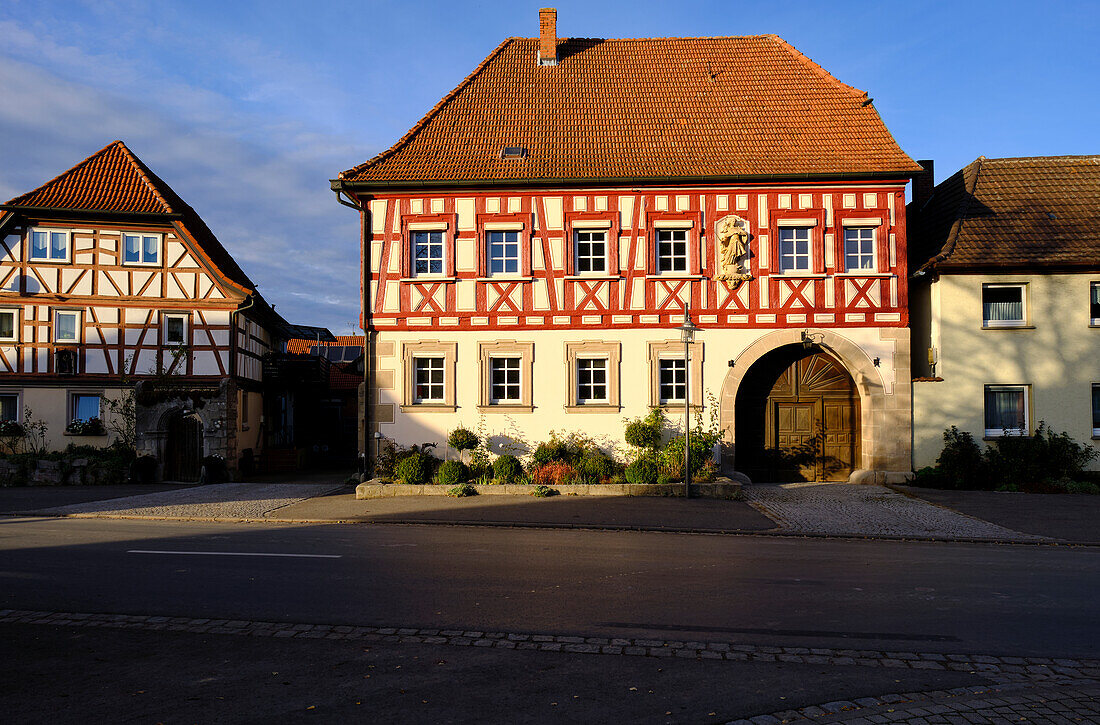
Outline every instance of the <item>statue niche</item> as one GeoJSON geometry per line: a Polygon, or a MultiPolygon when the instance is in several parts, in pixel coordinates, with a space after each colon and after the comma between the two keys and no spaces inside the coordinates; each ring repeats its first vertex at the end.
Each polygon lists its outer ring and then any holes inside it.
{"type": "Polygon", "coordinates": [[[734,288],[742,282],[753,279],[752,275],[745,268],[742,263],[742,259],[748,254],[748,244],[751,236],[748,230],[748,221],[735,215],[728,215],[717,221],[715,229],[718,246],[718,272],[716,279],[731,283],[734,288]]]}

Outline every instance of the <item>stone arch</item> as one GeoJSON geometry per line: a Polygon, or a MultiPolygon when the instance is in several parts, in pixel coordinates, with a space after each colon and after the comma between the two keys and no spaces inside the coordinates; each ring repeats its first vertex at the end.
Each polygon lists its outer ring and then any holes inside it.
{"type": "MultiPolygon", "coordinates": [[[[780,329],[763,335],[743,350],[732,363],[724,379],[719,398],[719,421],[723,432],[722,469],[730,474],[736,474],[735,404],[741,383],[751,367],[767,353],[787,345],[801,345],[803,332],[809,333],[816,345],[838,358],[851,376],[859,393],[862,412],[860,426],[861,446],[860,465],[849,478],[849,482],[879,482],[885,480],[904,480],[909,468],[907,451],[903,457],[898,450],[898,433],[890,434],[886,429],[887,423],[899,417],[889,414],[898,408],[895,391],[887,388],[879,371],[870,357],[859,345],[831,329],[780,329]]],[[[902,434],[908,439],[908,421],[902,434]]]]}

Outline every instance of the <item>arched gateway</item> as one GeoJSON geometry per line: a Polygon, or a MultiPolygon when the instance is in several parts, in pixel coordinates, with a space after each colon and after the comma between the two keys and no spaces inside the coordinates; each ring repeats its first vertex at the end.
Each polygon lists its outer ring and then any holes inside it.
{"type": "MultiPolygon", "coordinates": [[[[756,481],[841,480],[872,482],[903,480],[908,471],[908,387],[885,382],[879,371],[880,358],[871,358],[864,349],[836,331],[791,329],[768,333],[751,344],[733,361],[721,388],[720,417],[726,443],[722,460],[724,471],[741,473],[756,481]]],[[[894,348],[898,357],[909,353],[906,345],[894,348]]]]}

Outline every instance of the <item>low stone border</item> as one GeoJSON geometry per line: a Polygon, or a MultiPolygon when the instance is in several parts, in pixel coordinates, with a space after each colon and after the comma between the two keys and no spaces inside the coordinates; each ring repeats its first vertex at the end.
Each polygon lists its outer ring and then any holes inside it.
{"type": "MultiPolygon", "coordinates": [[[[654,484],[650,485],[626,484],[564,485],[551,487],[563,495],[595,496],[684,497],[683,483],[673,484],[654,484]]],[[[383,484],[377,478],[357,485],[356,490],[356,499],[369,499],[404,496],[445,496],[452,486],[428,484],[420,485],[396,484],[383,484]]],[[[692,496],[701,498],[731,500],[740,498],[741,484],[728,479],[720,478],[714,482],[692,484],[692,496]]],[[[534,487],[530,485],[474,485],[479,495],[530,495],[534,487]]]]}
{"type": "Polygon", "coordinates": [[[0,609],[0,623],[15,623],[238,635],[264,637],[371,641],[389,643],[414,643],[625,656],[669,657],[752,662],[781,662],[803,664],[855,666],[925,670],[949,670],[980,674],[1000,683],[1100,678],[1100,659],[1023,657],[795,647],[658,639],[593,637],[473,630],[335,625],[139,615],[56,612],[0,609]]]}

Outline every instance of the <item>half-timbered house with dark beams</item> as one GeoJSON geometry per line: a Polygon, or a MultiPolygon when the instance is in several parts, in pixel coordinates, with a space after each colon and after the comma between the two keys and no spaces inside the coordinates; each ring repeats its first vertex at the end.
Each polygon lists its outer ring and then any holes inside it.
{"type": "Polygon", "coordinates": [[[283,322],[197,214],[121,142],[117,140],[42,186],[0,206],[0,411],[5,419],[22,421],[26,411],[48,424],[49,443],[59,450],[69,443],[105,445],[113,439],[110,403],[136,391],[136,446],[139,453],[154,455],[162,463],[161,474],[167,480],[195,480],[203,457],[220,454],[232,471],[243,453],[249,457],[263,449],[262,359],[286,338],[283,322]]]}
{"type": "Polygon", "coordinates": [[[722,469],[758,479],[824,478],[862,481],[904,476],[910,469],[910,370],[907,308],[905,186],[920,167],[899,148],[864,91],[846,85],[777,36],[641,39],[557,38],[555,10],[540,12],[540,38],[508,38],[390,149],[340,174],[332,185],[342,203],[361,209],[364,315],[370,353],[364,439],[384,436],[406,445],[443,439],[456,426],[476,427],[482,415],[489,431],[541,441],[553,431],[581,431],[607,443],[622,442],[623,421],[659,407],[681,410],[686,396],[697,406],[713,393],[723,429],[722,469]],[[687,306],[699,331],[687,361],[678,329],[687,306]]]}

